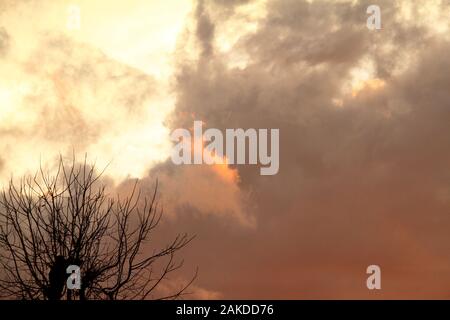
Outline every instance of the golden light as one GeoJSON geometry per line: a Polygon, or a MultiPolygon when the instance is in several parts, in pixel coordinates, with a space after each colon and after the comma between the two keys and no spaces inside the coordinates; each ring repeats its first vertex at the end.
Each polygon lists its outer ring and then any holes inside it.
{"type": "Polygon", "coordinates": [[[363,80],[356,82],[352,85],[352,97],[355,97],[360,93],[365,90],[377,90],[382,88],[385,86],[385,82],[381,79],[375,78],[373,79],[363,80]]]}
{"type": "Polygon", "coordinates": [[[147,0],[114,1],[106,0],[41,1],[39,5],[20,3],[10,7],[0,14],[2,23],[12,40],[8,56],[0,61],[0,67],[3,71],[0,80],[0,130],[2,134],[2,154],[7,155],[0,179],[4,182],[12,173],[16,176],[35,171],[41,162],[50,165],[58,153],[70,154],[73,149],[81,158],[85,152],[100,168],[109,164],[107,173],[117,182],[127,177],[143,177],[156,162],[165,160],[170,153],[169,129],[165,127],[164,121],[174,108],[175,98],[168,85],[173,72],[173,52],[193,5],[191,1],[169,0],[165,1],[147,0]],[[133,115],[125,110],[120,97],[123,87],[120,82],[103,76],[116,71],[109,69],[103,70],[105,66],[117,68],[119,77],[128,69],[149,79],[126,88],[143,96],[145,92],[141,85],[151,84],[148,88],[149,93],[143,101],[136,101],[140,114],[133,115]],[[71,128],[62,128],[61,133],[80,134],[79,140],[74,142],[73,137],[51,139],[47,134],[58,134],[58,128],[49,133],[45,126],[48,117],[58,115],[65,121],[75,120],[94,128],[102,127],[95,139],[86,138],[94,133],[76,132],[76,123],[70,123],[71,128]],[[78,77],[70,75],[72,65],[80,69],[87,62],[93,73],[105,78],[100,82],[73,81],[78,77]],[[74,6],[79,13],[79,28],[68,28],[68,19],[72,18],[74,6]],[[69,42],[61,42],[61,48],[46,50],[48,39],[64,39],[69,42]],[[104,54],[109,61],[104,65],[94,63],[99,60],[99,53],[104,54]],[[67,43],[72,46],[69,53],[67,43]],[[89,50],[93,53],[90,60],[89,50]]]}

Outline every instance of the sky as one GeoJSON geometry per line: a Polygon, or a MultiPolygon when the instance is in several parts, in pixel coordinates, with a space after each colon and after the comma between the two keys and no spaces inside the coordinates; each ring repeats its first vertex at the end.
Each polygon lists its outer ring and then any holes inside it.
{"type": "Polygon", "coordinates": [[[58,155],[88,157],[100,168],[108,166],[105,179],[115,193],[126,194],[137,178],[144,193],[151,194],[157,178],[166,216],[158,231],[161,241],[181,231],[196,235],[195,241],[182,253],[186,264],[177,281],[186,281],[198,266],[199,272],[190,297],[197,299],[311,299],[450,298],[450,59],[450,2],[443,0],[326,1],[322,0],[162,0],[71,0],[0,0],[0,184],[8,183],[8,179],[32,173],[41,165],[52,168],[58,155]],[[191,128],[195,119],[212,128],[280,128],[280,165],[278,175],[261,176],[257,165],[174,165],[169,158],[172,146],[169,133],[177,128],[191,128]],[[379,264],[382,276],[382,290],[366,289],[366,267],[379,264]],[[381,9],[381,30],[368,30],[366,7],[376,3],[381,9]]]}

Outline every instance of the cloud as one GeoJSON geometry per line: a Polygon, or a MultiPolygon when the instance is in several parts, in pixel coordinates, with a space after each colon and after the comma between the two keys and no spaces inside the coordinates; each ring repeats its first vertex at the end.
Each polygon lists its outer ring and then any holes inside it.
{"type": "MultiPolygon", "coordinates": [[[[255,220],[248,210],[248,202],[249,194],[242,191],[239,186],[239,177],[236,169],[229,168],[225,165],[216,165],[212,166],[204,165],[176,166],[168,161],[164,165],[160,165],[153,168],[149,177],[158,179],[159,183],[162,200],[164,205],[166,214],[175,219],[178,215],[192,215],[198,219],[206,215],[211,215],[223,218],[230,223],[237,224],[243,227],[255,227],[255,220]]],[[[140,183],[147,184],[145,180],[140,183]]]]}
{"type": "Polygon", "coordinates": [[[0,26],[0,57],[5,56],[9,48],[9,36],[5,28],[1,28],[0,26]]]}
{"type": "MultiPolygon", "coordinates": [[[[35,18],[45,14],[36,9],[36,16],[30,16],[28,21],[23,21],[34,10],[31,4],[11,8],[4,15],[4,22],[10,33],[0,28],[0,54],[8,53],[0,63],[0,67],[5,71],[0,80],[0,99],[1,105],[0,131],[3,142],[0,149],[6,155],[4,173],[14,172],[18,176],[36,169],[40,158],[43,163],[52,162],[59,153],[70,155],[74,150],[79,156],[87,152],[102,167],[110,164],[108,173],[118,181],[129,176],[136,177],[143,176],[151,165],[166,158],[170,144],[165,138],[168,132],[163,123],[165,117],[170,108],[170,99],[164,91],[164,86],[151,75],[108,56],[101,50],[91,44],[71,36],[63,29],[57,29],[49,22],[35,18]],[[33,23],[37,24],[35,34],[31,37],[33,23]],[[15,27],[22,20],[21,28],[15,27]]],[[[46,2],[42,6],[50,11],[60,9],[46,2]]]]}
{"type": "MultiPolygon", "coordinates": [[[[2,174],[20,173],[31,168],[40,154],[51,154],[76,148],[100,159],[100,164],[115,161],[111,171],[120,193],[126,193],[132,177],[140,178],[144,192],[152,190],[155,179],[159,177],[161,196],[168,216],[161,225],[161,235],[171,235],[181,230],[197,235],[196,241],[186,251],[186,259],[199,265],[201,275],[195,285],[201,288],[199,297],[248,298],[372,298],[365,285],[367,265],[378,264],[382,269],[382,290],[376,298],[448,298],[450,205],[449,138],[449,53],[448,18],[450,6],[442,2],[378,1],[382,15],[382,31],[370,31],[366,27],[368,1],[282,0],[254,1],[196,1],[176,45],[168,56],[171,63],[162,67],[160,74],[174,73],[168,80],[158,76],[159,57],[147,68],[149,43],[138,36],[150,27],[140,19],[121,19],[137,36],[129,41],[110,22],[123,17],[141,17],[143,2],[127,5],[129,15],[122,14],[126,8],[118,5],[100,21],[95,20],[97,8],[83,2],[84,26],[89,25],[77,36],[58,31],[62,22],[49,12],[60,12],[58,7],[40,12],[39,32],[34,32],[32,23],[18,29],[20,15],[32,21],[33,6],[23,3],[3,13],[0,37],[0,68],[5,71],[0,78],[2,155],[4,162],[2,174]],[[170,145],[168,132],[176,128],[190,128],[194,120],[201,120],[210,128],[280,128],[280,172],[274,176],[260,176],[257,166],[174,166],[167,158],[170,145]],[[107,38],[118,31],[120,42],[107,38]]],[[[155,34],[166,56],[169,47],[155,34]]],[[[168,32],[171,46],[177,30],[168,32]]]]}
{"type": "MultiPolygon", "coordinates": [[[[280,128],[280,173],[272,177],[260,177],[253,167],[238,166],[240,192],[251,192],[250,200],[255,209],[247,209],[256,219],[256,231],[233,231],[212,221],[196,221],[196,227],[205,242],[197,245],[195,256],[201,265],[208,265],[201,280],[232,298],[306,298],[354,298],[371,297],[365,286],[365,267],[378,263],[386,273],[386,291],[380,293],[382,297],[425,297],[424,292],[433,292],[436,297],[448,297],[448,288],[441,280],[449,275],[448,234],[448,167],[448,101],[449,65],[445,57],[449,44],[445,35],[425,21],[426,14],[412,3],[416,24],[405,18],[404,11],[410,2],[381,1],[383,30],[377,33],[367,30],[365,10],[370,2],[290,1],[270,1],[264,5],[268,14],[259,19],[257,30],[242,33],[227,52],[220,52],[221,25],[233,25],[233,10],[212,2],[198,4],[203,13],[197,21],[207,20],[214,24],[214,37],[195,33],[201,46],[196,62],[180,63],[176,81],[177,103],[171,124],[173,128],[188,126],[191,119],[185,114],[191,114],[215,128],[280,128]],[[234,67],[230,62],[237,51],[248,57],[245,63],[234,67]],[[211,258],[210,247],[218,252],[216,259],[211,258]],[[433,280],[432,273],[439,274],[440,280],[433,280]],[[206,48],[210,54],[205,57],[201,48],[206,48]],[[227,276],[223,281],[218,280],[225,272],[227,276]]],[[[436,2],[427,8],[433,12],[446,12],[449,6],[436,2]]]]}
{"type": "MultiPolygon", "coordinates": [[[[215,300],[223,298],[220,292],[210,290],[197,286],[194,284],[187,288],[187,290],[183,292],[182,299],[198,300],[215,300]]],[[[178,291],[182,288],[186,286],[187,282],[185,279],[180,278],[176,278],[169,282],[162,283],[157,289],[158,292],[155,293],[155,297],[164,297],[169,296],[178,291]]]]}
{"type": "Polygon", "coordinates": [[[211,41],[214,37],[214,25],[211,21],[209,17],[204,11],[204,0],[199,0],[196,10],[196,15],[197,27],[196,31],[197,37],[202,47],[202,56],[208,57],[212,52],[212,48],[211,41]]]}

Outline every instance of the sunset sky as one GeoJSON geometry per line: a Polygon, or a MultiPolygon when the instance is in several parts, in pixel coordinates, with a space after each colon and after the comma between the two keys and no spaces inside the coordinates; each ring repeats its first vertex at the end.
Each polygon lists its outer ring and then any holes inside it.
{"type": "Polygon", "coordinates": [[[0,0],[0,185],[35,171],[42,165],[51,169],[59,155],[87,157],[101,169],[108,165],[104,178],[111,192],[126,194],[136,177],[144,193],[150,194],[158,178],[165,217],[158,234],[163,239],[181,231],[196,235],[195,241],[182,253],[186,264],[176,281],[187,281],[198,265],[199,275],[192,289],[192,298],[259,299],[450,298],[450,2],[446,0],[327,0],[15,0],[0,0]],[[280,165],[278,175],[261,176],[257,165],[174,165],[170,159],[171,146],[170,133],[177,128],[191,128],[195,119],[203,122],[206,128],[280,128],[280,165]],[[369,291],[366,286],[366,267],[373,264],[381,266],[382,290],[369,291]],[[381,8],[382,30],[368,30],[366,8],[373,3],[381,8]],[[80,10],[79,27],[72,25],[75,11],[80,10]]]}

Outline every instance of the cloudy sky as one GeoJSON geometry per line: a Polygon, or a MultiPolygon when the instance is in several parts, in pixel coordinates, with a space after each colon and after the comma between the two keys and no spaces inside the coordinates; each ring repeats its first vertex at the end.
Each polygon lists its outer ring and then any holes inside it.
{"type": "Polygon", "coordinates": [[[71,0],[0,0],[0,181],[3,185],[11,176],[20,177],[37,169],[40,163],[50,167],[58,155],[87,154],[100,168],[109,164],[106,174],[117,192],[126,192],[133,179],[140,178],[142,190],[150,192],[158,177],[166,215],[160,230],[161,238],[185,231],[198,236],[185,253],[185,273],[178,277],[186,280],[198,265],[200,274],[193,288],[195,298],[450,298],[450,4],[447,0],[322,1],[318,0],[162,0],[71,0]],[[191,128],[194,120],[201,120],[209,128],[280,128],[280,169],[278,175],[260,176],[258,166],[194,165],[174,166],[170,159],[170,133],[177,128],[191,128]],[[382,291],[369,291],[366,286],[366,266],[378,264],[382,271],[382,291]],[[366,8],[373,3],[381,7],[382,30],[368,30],[366,8]]]}

